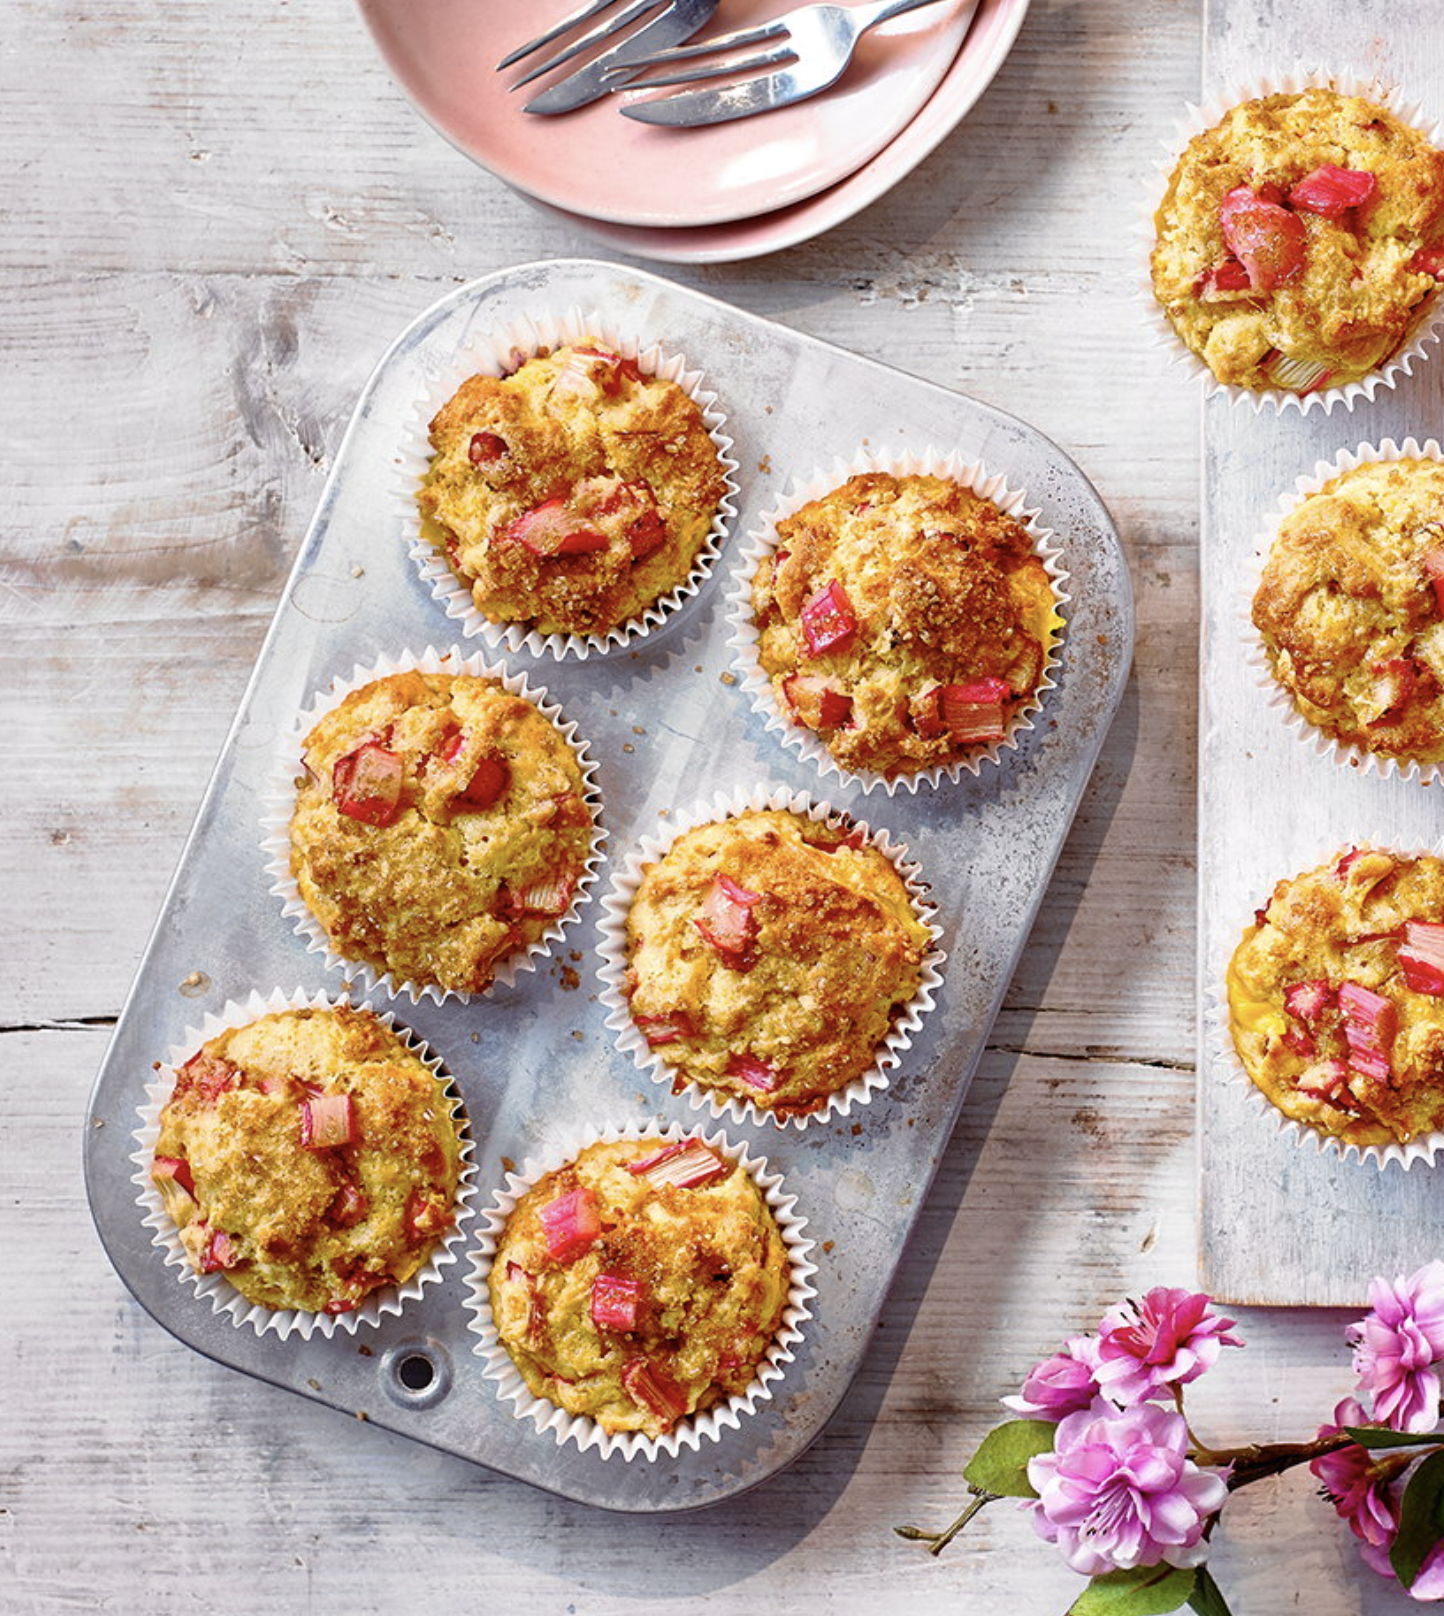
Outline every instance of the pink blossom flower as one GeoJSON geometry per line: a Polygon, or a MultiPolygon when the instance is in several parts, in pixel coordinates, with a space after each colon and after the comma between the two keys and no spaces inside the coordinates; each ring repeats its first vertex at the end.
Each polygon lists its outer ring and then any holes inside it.
{"type": "Polygon", "coordinates": [[[1029,1506],[1036,1531],[1047,1541],[1056,1542],[1070,1568],[1089,1576],[1163,1561],[1179,1567],[1197,1566],[1207,1556],[1203,1527],[1224,1502],[1227,1487],[1221,1477],[1201,1470],[1187,1457],[1188,1435],[1183,1417],[1157,1406],[1142,1404],[1121,1410],[1086,1410],[1067,1415],[1056,1427],[1054,1451],[1029,1460],[1028,1477],[1040,1498],[1029,1506]]]}
{"type": "Polygon", "coordinates": [[[1347,1336],[1354,1348],[1353,1364],[1360,1390],[1372,1396],[1373,1418],[1394,1430],[1420,1434],[1434,1431],[1440,1412],[1440,1378],[1437,1367],[1444,1358],[1444,1263],[1431,1261],[1406,1279],[1372,1281],[1369,1289],[1370,1313],[1348,1329],[1347,1336]]]}
{"type": "Polygon", "coordinates": [[[1211,1297],[1177,1288],[1158,1287],[1149,1291],[1141,1303],[1125,1302],[1107,1312],[1100,1328],[1097,1381],[1104,1395],[1124,1407],[1155,1396],[1167,1387],[1191,1382],[1214,1364],[1223,1345],[1243,1345],[1240,1341],[1225,1333],[1235,1322],[1210,1313],[1211,1297]]]}
{"type": "Polygon", "coordinates": [[[1098,1359],[1096,1338],[1085,1335],[1069,1339],[1058,1352],[1034,1367],[1026,1377],[1019,1395],[1001,1399],[1004,1405],[1022,1417],[1058,1421],[1067,1415],[1090,1407],[1099,1393],[1094,1374],[1098,1359]]]}
{"type": "MultiPolygon", "coordinates": [[[[1390,1484],[1390,1473],[1381,1474],[1371,1453],[1353,1442],[1346,1447],[1318,1456],[1310,1462],[1310,1472],[1322,1483],[1323,1494],[1364,1544],[1383,1551],[1384,1563],[1398,1527],[1398,1501],[1390,1484]]],[[[1344,1426],[1358,1426],[1370,1423],[1363,1407],[1351,1397],[1336,1405],[1333,1424],[1326,1424],[1317,1432],[1320,1438],[1337,1435],[1344,1426]]],[[[1378,1570],[1372,1558],[1368,1562],[1378,1570]]]]}

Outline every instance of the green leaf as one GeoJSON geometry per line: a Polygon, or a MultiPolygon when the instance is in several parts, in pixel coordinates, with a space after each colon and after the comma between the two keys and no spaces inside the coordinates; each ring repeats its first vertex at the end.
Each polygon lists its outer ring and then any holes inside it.
{"type": "Polygon", "coordinates": [[[1406,1487],[1401,1501],[1399,1530],[1390,1552],[1390,1561],[1402,1585],[1406,1588],[1410,1587],[1429,1553],[1444,1535],[1444,1452],[1436,1452],[1424,1460],[1413,1473],[1406,1487]]]}
{"type": "Polygon", "coordinates": [[[1188,1602],[1194,1590],[1198,1573],[1193,1569],[1183,1569],[1162,1564],[1108,1573],[1092,1578],[1086,1590],[1070,1607],[1068,1616],[1160,1616],[1178,1609],[1188,1602]]]}
{"type": "Polygon", "coordinates": [[[990,1431],[963,1472],[966,1481],[976,1488],[1004,1497],[1035,1498],[1039,1495],[1027,1479],[1026,1468],[1028,1459],[1052,1451],[1056,1426],[1053,1422],[1038,1420],[1014,1420],[1006,1422],[990,1431]]]}
{"type": "Polygon", "coordinates": [[[1196,1583],[1187,1603],[1200,1616],[1231,1616],[1226,1600],[1206,1567],[1201,1565],[1195,1571],[1196,1583]]]}
{"type": "Polygon", "coordinates": [[[1426,1445],[1437,1441],[1437,1432],[1421,1435],[1399,1432],[1376,1427],[1364,1427],[1346,1426],[1342,1430],[1354,1441],[1367,1449],[1383,1449],[1426,1445]]]}

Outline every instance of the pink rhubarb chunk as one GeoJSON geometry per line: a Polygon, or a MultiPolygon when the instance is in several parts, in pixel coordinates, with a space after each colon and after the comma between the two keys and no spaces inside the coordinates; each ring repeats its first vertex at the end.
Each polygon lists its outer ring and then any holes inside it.
{"type": "Polygon", "coordinates": [[[394,822],[399,811],[404,777],[403,757],[371,740],[337,760],[332,769],[332,795],[337,810],[345,816],[376,827],[385,827],[394,822]]]}
{"type": "Polygon", "coordinates": [[[357,1138],[355,1108],[350,1093],[317,1095],[301,1103],[300,1137],[303,1148],[321,1150],[354,1143],[357,1138]]]}
{"type": "Polygon", "coordinates": [[[1229,256],[1219,264],[1210,268],[1198,279],[1197,294],[1203,301],[1222,301],[1250,291],[1252,287],[1248,271],[1238,259],[1229,256]]]}
{"type": "Polygon", "coordinates": [[[211,1274],[235,1267],[240,1260],[239,1252],[229,1234],[225,1230],[211,1229],[199,1258],[199,1271],[204,1274],[211,1274]]]}
{"type": "Polygon", "coordinates": [[[803,605],[800,616],[801,627],[809,649],[813,655],[819,655],[845,642],[856,632],[858,625],[855,613],[843,587],[838,581],[833,580],[803,605]]]}
{"type": "Polygon", "coordinates": [[[1349,1047],[1349,1064],[1354,1070],[1382,1081],[1391,1079],[1390,1052],[1397,1032],[1398,1018],[1397,1008],[1391,1000],[1356,982],[1346,981],[1338,989],[1338,1002],[1345,1019],[1344,1031],[1349,1047]]]}
{"type": "Polygon", "coordinates": [[[769,1063],[749,1054],[733,1054],[729,1059],[727,1067],[728,1074],[739,1078],[750,1086],[764,1092],[773,1092],[782,1082],[782,1074],[769,1063]]]}
{"type": "Polygon", "coordinates": [[[813,730],[834,729],[850,725],[853,717],[853,699],[833,680],[821,675],[792,673],[782,679],[783,694],[799,723],[813,730]]]}
{"type": "Polygon", "coordinates": [[[689,1411],[685,1393],[664,1372],[644,1358],[628,1360],[622,1371],[622,1384],[636,1403],[654,1413],[663,1424],[669,1427],[689,1411]]]}
{"type": "Polygon", "coordinates": [[[576,870],[570,869],[532,882],[515,892],[513,900],[523,912],[554,916],[564,914],[570,905],[579,877],[576,870]]]}
{"type": "Polygon", "coordinates": [[[601,1232],[601,1222],[595,1198],[590,1190],[580,1187],[556,1198],[542,1207],[539,1215],[547,1245],[548,1255],[556,1262],[569,1263],[587,1251],[601,1232]]]}
{"type": "Polygon", "coordinates": [[[488,431],[474,433],[468,444],[468,459],[471,464],[485,466],[493,465],[509,456],[509,447],[498,434],[488,431]]]}
{"type": "Polygon", "coordinates": [[[337,1227],[350,1227],[361,1221],[367,1216],[369,1209],[368,1199],[356,1183],[347,1180],[336,1194],[327,1210],[328,1220],[337,1227]]]}
{"type": "Polygon", "coordinates": [[[693,922],[702,937],[723,956],[725,962],[736,969],[745,970],[751,965],[750,950],[757,936],[757,919],[752,911],[763,895],[745,889],[725,874],[717,874],[704,899],[701,915],[693,922]]]}
{"type": "Polygon", "coordinates": [[[655,1186],[670,1185],[679,1188],[692,1188],[727,1174],[729,1170],[727,1162],[699,1140],[674,1142],[652,1155],[627,1163],[628,1170],[635,1175],[644,1176],[655,1186]]]}
{"type": "Polygon", "coordinates": [[[589,527],[570,512],[564,499],[557,497],[538,505],[514,520],[504,531],[503,538],[520,543],[541,558],[586,553],[606,548],[609,541],[605,535],[589,527]]]}
{"type": "Polygon", "coordinates": [[[661,1047],[684,1038],[695,1036],[696,1029],[687,1011],[678,1009],[670,1012],[648,1015],[634,1013],[633,1018],[636,1026],[651,1047],[661,1047]]]}
{"type": "Polygon", "coordinates": [[[1311,1026],[1335,1003],[1335,995],[1326,979],[1310,979],[1286,986],[1283,995],[1285,1008],[1289,1014],[1311,1026]]]}
{"type": "Polygon", "coordinates": [[[1423,565],[1426,576],[1433,588],[1438,612],[1444,617],[1444,546],[1439,546],[1429,551],[1423,558],[1423,565]]]}
{"type": "Polygon", "coordinates": [[[637,1280],[609,1273],[601,1273],[593,1281],[590,1300],[591,1319],[599,1328],[630,1332],[636,1328],[639,1309],[643,1298],[642,1286],[637,1280]]]}
{"type": "Polygon", "coordinates": [[[1430,996],[1444,996],[1444,924],[1410,919],[1404,926],[1404,939],[1397,951],[1397,957],[1409,988],[1419,994],[1430,996]]]}
{"type": "Polygon", "coordinates": [[[1241,185],[1227,193],[1220,204],[1220,220],[1225,246],[1246,268],[1252,288],[1270,291],[1296,278],[1303,271],[1307,233],[1297,216],[1263,194],[1241,185]]]}
{"type": "Polygon", "coordinates": [[[1371,171],[1345,169],[1331,164],[1323,164],[1289,190],[1288,199],[1290,206],[1334,220],[1339,219],[1351,209],[1369,201],[1377,191],[1377,179],[1371,171]]]}

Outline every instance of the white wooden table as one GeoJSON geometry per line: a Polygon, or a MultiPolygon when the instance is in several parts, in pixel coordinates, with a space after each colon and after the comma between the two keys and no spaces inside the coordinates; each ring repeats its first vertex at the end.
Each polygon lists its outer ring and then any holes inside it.
{"type": "MultiPolygon", "coordinates": [[[[151,1323],[110,1270],[88,1216],[78,1163],[85,1099],[179,849],[357,392],[394,331],[456,283],[527,259],[593,253],[591,244],[473,167],[420,122],[391,83],[347,0],[159,4],[157,0],[15,0],[0,48],[0,357],[6,764],[0,834],[7,929],[0,1106],[4,1388],[0,1433],[0,1611],[512,1612],[967,1610],[973,1616],[1061,1613],[1080,1585],[1017,1515],[995,1507],[937,1562],[890,1535],[894,1522],[946,1522],[964,1497],[958,1471],[1029,1364],[1123,1295],[1196,1278],[1192,1012],[1200,398],[1148,348],[1130,232],[1152,195],[1159,147],[1198,84],[1205,19],[1193,0],[1036,0],[1006,67],[963,126],[893,194],[823,239],[743,266],[667,271],[674,279],[1015,412],[1062,444],[1102,491],[1128,546],[1140,620],[1134,677],[865,1367],[828,1430],[796,1465],[749,1495],[685,1519],[622,1518],[570,1504],[214,1367],[151,1323]]],[[[1412,1609],[1366,1570],[1302,1473],[1232,1503],[1212,1565],[1238,1616],[1412,1609]]],[[[1358,1311],[1243,1310],[1247,1347],[1204,1383],[1196,1423],[1219,1443],[1308,1435],[1350,1385],[1341,1327],[1358,1311]]],[[[1412,61],[1419,93],[1440,100],[1441,25],[1412,61]]],[[[1434,0],[1398,0],[1392,11],[1422,27],[1434,0]]],[[[1239,7],[1262,39],[1272,7],[1239,7]]]]}

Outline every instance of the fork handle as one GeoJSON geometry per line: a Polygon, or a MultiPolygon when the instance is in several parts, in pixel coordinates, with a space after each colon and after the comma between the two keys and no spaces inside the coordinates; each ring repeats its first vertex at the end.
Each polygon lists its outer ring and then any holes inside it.
{"type": "Polygon", "coordinates": [[[872,3],[848,7],[849,12],[857,19],[858,33],[863,32],[890,18],[925,5],[936,4],[939,0],[872,0],[872,3]]]}

